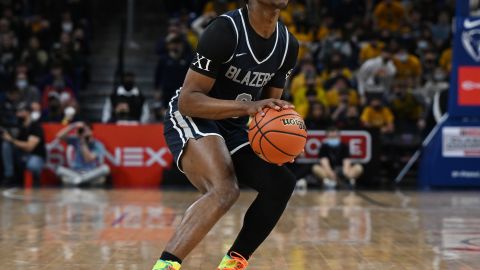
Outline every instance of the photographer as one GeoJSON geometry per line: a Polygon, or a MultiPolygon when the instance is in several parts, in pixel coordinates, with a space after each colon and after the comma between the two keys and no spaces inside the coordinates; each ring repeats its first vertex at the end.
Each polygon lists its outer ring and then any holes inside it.
{"type": "Polygon", "coordinates": [[[6,130],[0,130],[3,141],[2,144],[2,156],[4,171],[4,185],[8,186],[19,185],[19,175],[15,175],[15,169],[25,169],[33,173],[34,187],[40,187],[40,175],[45,163],[46,153],[43,130],[38,122],[32,120],[31,115],[31,107],[25,103],[20,103],[17,107],[16,112],[16,116],[18,123],[18,128],[15,129],[17,134],[13,135],[6,130]]]}
{"type": "Polygon", "coordinates": [[[73,159],[69,168],[60,166],[56,169],[56,173],[62,180],[64,184],[77,186],[78,185],[90,183],[95,184],[103,184],[110,172],[110,169],[104,162],[105,149],[103,144],[94,138],[92,130],[90,126],[82,122],[76,122],[62,129],[57,135],[57,140],[62,140],[73,147],[73,159]]]}

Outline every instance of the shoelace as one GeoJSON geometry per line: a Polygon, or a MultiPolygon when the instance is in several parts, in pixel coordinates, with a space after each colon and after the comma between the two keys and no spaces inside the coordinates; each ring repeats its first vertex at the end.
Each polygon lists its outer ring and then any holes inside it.
{"type": "Polygon", "coordinates": [[[237,253],[232,251],[229,255],[236,263],[236,265],[234,269],[231,270],[241,270],[246,269],[246,268],[248,265],[248,261],[241,255],[237,253]]]}

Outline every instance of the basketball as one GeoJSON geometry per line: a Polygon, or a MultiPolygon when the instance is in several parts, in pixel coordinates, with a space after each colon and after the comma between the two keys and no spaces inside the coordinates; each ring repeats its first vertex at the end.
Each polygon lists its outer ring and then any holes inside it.
{"type": "Polygon", "coordinates": [[[251,119],[249,126],[249,131],[248,135],[251,147],[257,155],[269,163],[282,164],[290,161],[302,153],[305,146],[307,135],[305,124],[301,116],[294,109],[287,109],[279,111],[269,108],[264,108],[265,116],[258,113],[251,119]]]}

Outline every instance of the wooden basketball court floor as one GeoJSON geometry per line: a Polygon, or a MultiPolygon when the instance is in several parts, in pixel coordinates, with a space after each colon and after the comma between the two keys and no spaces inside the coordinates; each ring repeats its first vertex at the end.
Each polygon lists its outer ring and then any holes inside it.
{"type": "MultiPolygon", "coordinates": [[[[328,192],[310,191],[302,195],[294,195],[287,210],[276,229],[254,255],[249,270],[366,269],[384,270],[389,269],[480,269],[480,196],[473,192],[364,192],[334,191],[328,192]]],[[[199,193],[182,191],[106,190],[49,189],[33,191],[16,189],[2,190],[0,201],[0,269],[44,270],[73,269],[150,270],[186,207],[197,197],[199,193]]],[[[182,269],[214,269],[240,229],[243,213],[256,194],[245,191],[238,202],[185,261],[182,269]]]]}

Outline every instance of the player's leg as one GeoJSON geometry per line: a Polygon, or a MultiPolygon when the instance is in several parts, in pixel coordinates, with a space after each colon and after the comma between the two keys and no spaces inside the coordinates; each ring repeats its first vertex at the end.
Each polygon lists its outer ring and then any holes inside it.
{"type": "Polygon", "coordinates": [[[217,221],[224,215],[237,199],[239,195],[239,190],[232,161],[227,148],[222,138],[217,136],[208,136],[197,140],[191,139],[188,143],[184,150],[181,161],[181,166],[186,175],[194,186],[200,190],[203,194],[199,199],[188,208],[181,222],[173,236],[166,246],[162,260],[169,260],[178,258],[181,262],[204,237],[217,221]]]}
{"type": "MultiPolygon", "coordinates": [[[[260,245],[267,237],[275,226],[284,211],[294,189],[296,181],[295,177],[286,167],[268,163],[259,158],[250,147],[246,146],[235,153],[232,157],[239,182],[249,186],[258,191],[257,197],[247,211],[245,215],[243,226],[229,253],[238,254],[247,259],[260,245]]],[[[222,263],[229,260],[228,254],[222,263]]],[[[224,269],[220,266],[219,269],[224,269]]]]}

